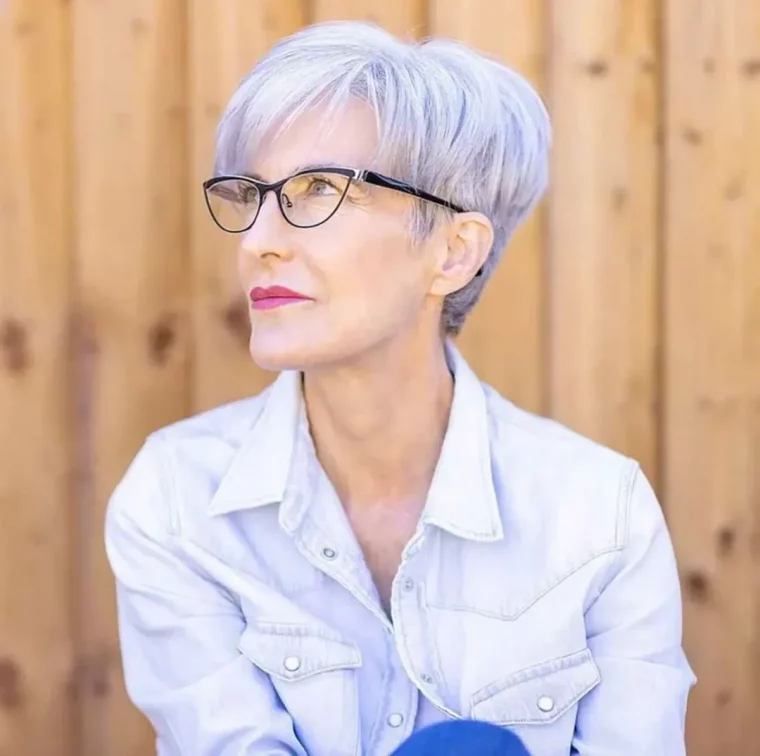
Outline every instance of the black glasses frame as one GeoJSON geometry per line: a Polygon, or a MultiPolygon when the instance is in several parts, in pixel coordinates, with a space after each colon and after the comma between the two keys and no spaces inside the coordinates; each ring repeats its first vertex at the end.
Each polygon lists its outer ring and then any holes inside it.
{"type": "MultiPolygon", "coordinates": [[[[315,228],[329,221],[341,206],[352,182],[362,182],[404,193],[422,200],[433,203],[458,213],[466,212],[461,206],[414,187],[407,183],[370,170],[366,170],[331,166],[317,166],[299,172],[277,182],[269,183],[244,175],[222,175],[214,177],[203,182],[204,196],[209,213],[217,226],[227,233],[236,234],[244,233],[251,229],[257,219],[262,207],[267,193],[274,191],[282,217],[291,225],[298,228],[315,228]],[[288,218],[283,205],[283,187],[291,180],[299,176],[320,172],[341,175],[349,179],[345,189],[334,209],[328,216],[318,223],[306,225],[296,224],[288,218]],[[224,227],[217,219],[213,211],[209,194],[215,185],[231,180],[241,181],[256,188],[259,193],[259,202],[257,210],[249,224],[240,230],[233,231],[224,227]]],[[[476,275],[483,275],[482,267],[476,275]]]]}

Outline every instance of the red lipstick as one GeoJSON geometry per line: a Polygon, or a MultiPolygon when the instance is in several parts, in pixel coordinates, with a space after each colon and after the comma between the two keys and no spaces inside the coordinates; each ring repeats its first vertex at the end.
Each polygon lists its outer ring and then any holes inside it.
{"type": "Polygon", "coordinates": [[[300,302],[308,301],[312,301],[311,298],[285,287],[276,285],[268,287],[256,287],[251,290],[249,294],[250,301],[253,308],[259,310],[270,309],[300,302]]]}

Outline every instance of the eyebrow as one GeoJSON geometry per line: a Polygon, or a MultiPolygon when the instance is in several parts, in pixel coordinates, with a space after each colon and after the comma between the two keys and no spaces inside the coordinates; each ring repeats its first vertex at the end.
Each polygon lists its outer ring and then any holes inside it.
{"type": "MultiPolygon", "coordinates": [[[[319,169],[340,168],[344,168],[348,167],[344,163],[340,163],[328,161],[321,162],[302,164],[295,167],[287,176],[293,176],[300,173],[319,169]]],[[[245,172],[240,175],[265,183],[267,182],[262,178],[260,174],[253,172],[245,172]]]]}

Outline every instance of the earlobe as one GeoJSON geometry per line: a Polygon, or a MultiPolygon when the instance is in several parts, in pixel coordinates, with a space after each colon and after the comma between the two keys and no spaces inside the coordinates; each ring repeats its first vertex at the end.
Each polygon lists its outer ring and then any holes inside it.
{"type": "Polygon", "coordinates": [[[467,285],[473,278],[482,273],[483,266],[493,245],[493,227],[489,220],[482,213],[461,213],[454,218],[447,234],[446,245],[432,293],[442,296],[455,292],[467,285]]]}

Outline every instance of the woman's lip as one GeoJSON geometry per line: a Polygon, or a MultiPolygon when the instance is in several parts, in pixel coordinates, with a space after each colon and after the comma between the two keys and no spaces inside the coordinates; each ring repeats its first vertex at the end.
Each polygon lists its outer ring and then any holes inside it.
{"type": "Polygon", "coordinates": [[[249,295],[252,302],[273,298],[298,299],[309,299],[305,295],[283,286],[275,285],[267,287],[255,287],[250,290],[249,295]]]}
{"type": "Polygon", "coordinates": [[[251,299],[251,308],[258,310],[264,310],[276,308],[287,305],[292,304],[308,302],[313,301],[304,297],[286,297],[278,296],[276,297],[269,297],[258,299],[251,299]]]}

